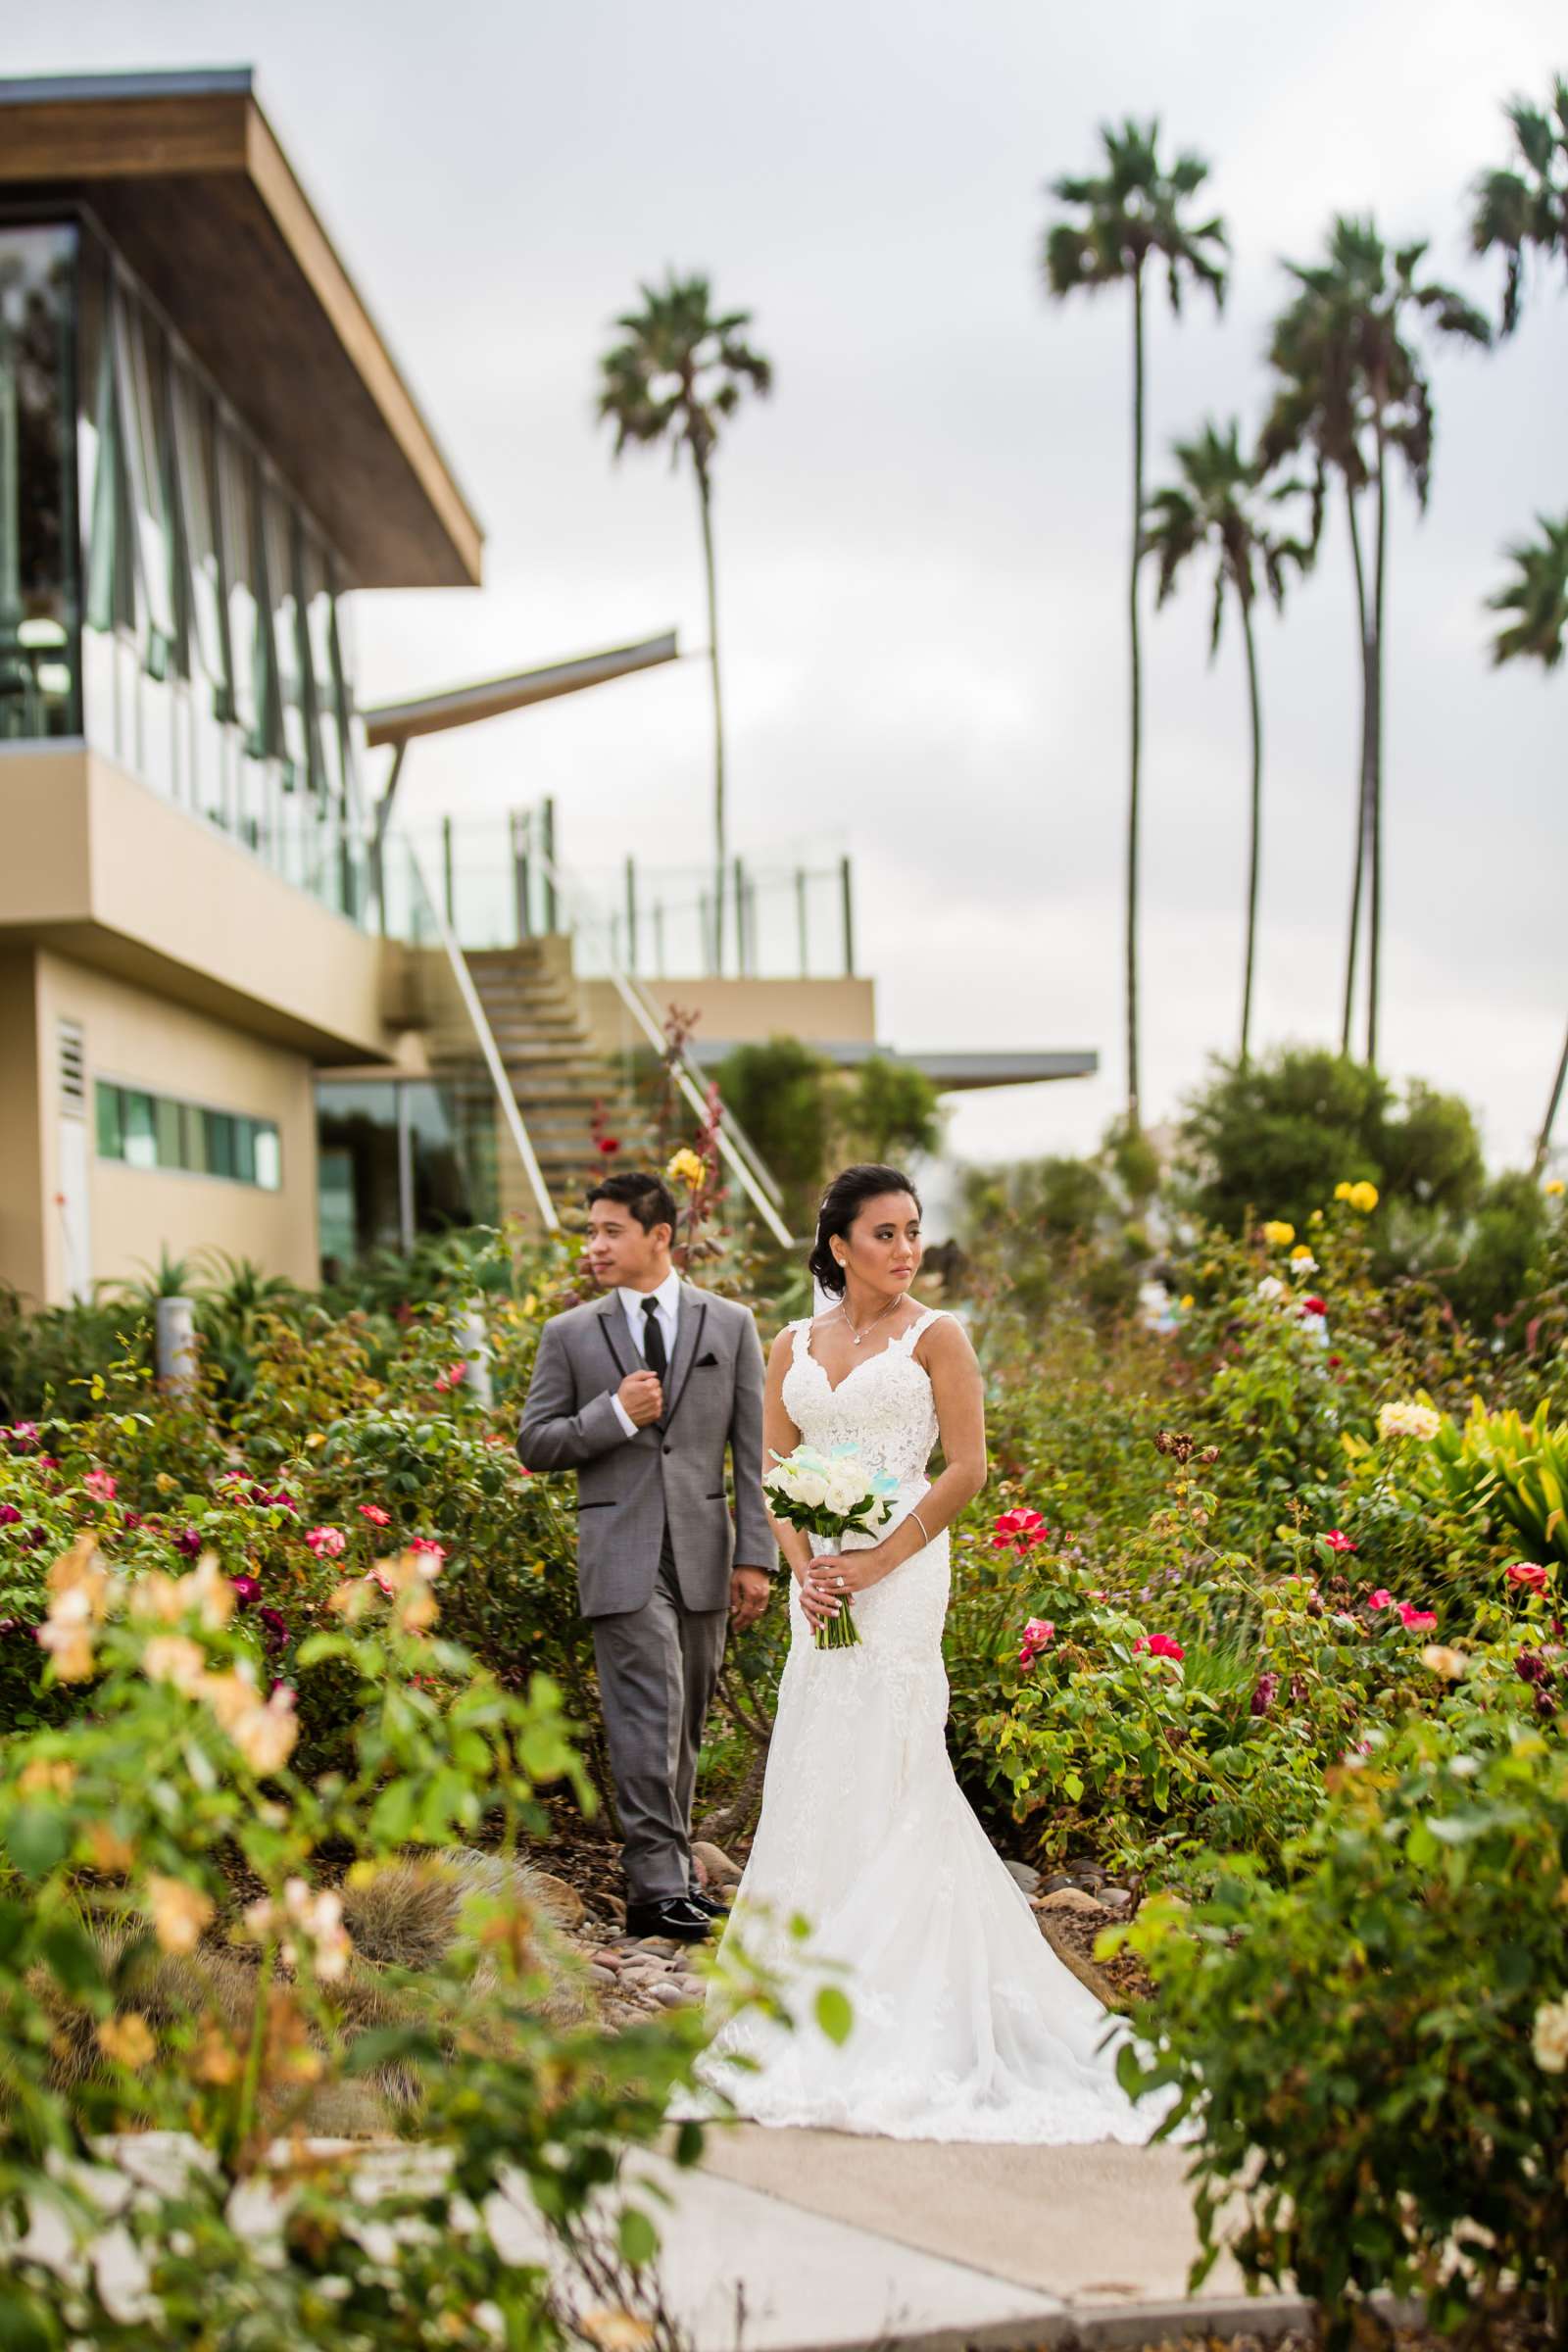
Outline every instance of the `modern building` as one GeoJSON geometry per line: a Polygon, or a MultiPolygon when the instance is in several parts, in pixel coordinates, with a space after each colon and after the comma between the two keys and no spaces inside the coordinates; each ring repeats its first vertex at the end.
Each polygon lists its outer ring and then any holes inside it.
{"type": "MultiPolygon", "coordinates": [[[[514,1209],[548,1225],[592,1159],[593,1133],[632,1059],[655,1051],[665,1007],[709,989],[708,1044],[796,1027],[852,1058],[876,1037],[871,985],[858,977],[667,981],[633,935],[592,948],[546,829],[510,825],[511,930],[464,920],[452,832],[424,852],[392,800],[411,740],[674,659],[672,638],[434,697],[364,718],[357,706],[352,596],[363,591],[479,583],[483,536],[470,505],[240,71],[0,82],[0,1283],[57,1301],[196,1250],[221,1251],[305,1282],[368,1246],[514,1209]],[[388,753],[394,767],[375,808],[367,777],[388,753]]],[[[736,1143],[735,1173],[760,1202],[767,1181],[736,1143]]],[[[955,1082],[989,1082],[974,1062],[955,1082]]]]}

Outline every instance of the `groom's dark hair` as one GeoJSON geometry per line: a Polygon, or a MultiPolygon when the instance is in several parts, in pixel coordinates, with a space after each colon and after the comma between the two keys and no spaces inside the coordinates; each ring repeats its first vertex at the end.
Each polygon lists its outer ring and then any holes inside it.
{"type": "Polygon", "coordinates": [[[608,1200],[626,1207],[645,1233],[662,1223],[668,1226],[672,1242],[678,1229],[678,1212],[674,1199],[664,1182],[651,1173],[628,1171],[604,1178],[588,1192],[586,1203],[588,1207],[601,1200],[608,1200]]]}

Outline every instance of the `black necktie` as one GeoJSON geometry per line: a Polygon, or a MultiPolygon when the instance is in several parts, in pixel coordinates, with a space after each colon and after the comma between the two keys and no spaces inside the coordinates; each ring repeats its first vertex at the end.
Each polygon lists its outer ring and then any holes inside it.
{"type": "Polygon", "coordinates": [[[659,1319],[659,1300],[651,1296],[643,1299],[642,1310],[645,1322],[644,1356],[648,1368],[663,1382],[667,1371],[667,1357],[663,1335],[659,1319]]]}

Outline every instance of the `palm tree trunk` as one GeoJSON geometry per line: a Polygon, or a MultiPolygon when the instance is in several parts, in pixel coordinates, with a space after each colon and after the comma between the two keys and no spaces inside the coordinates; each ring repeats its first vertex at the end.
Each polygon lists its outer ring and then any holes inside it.
{"type": "Polygon", "coordinates": [[[1251,760],[1248,907],[1240,1053],[1240,1062],[1245,1066],[1249,1058],[1260,872],[1262,745],[1260,700],[1250,598],[1237,590],[1241,607],[1247,662],[1250,725],[1251,760]]]}
{"type": "Polygon", "coordinates": [[[1387,536],[1386,451],[1381,426],[1378,435],[1377,509],[1372,622],[1368,640],[1367,672],[1370,705],[1366,810],[1370,888],[1366,1061],[1370,1070],[1377,1067],[1381,963],[1383,889],[1382,788],[1382,732],[1383,644],[1387,536]]]}
{"type": "Polygon", "coordinates": [[[1568,1039],[1565,1039],[1547,1109],[1538,1140],[1532,1166],[1532,1176],[1540,1178],[1545,1166],[1552,1132],[1568,1074],[1568,1039]]]}
{"type": "Polygon", "coordinates": [[[1138,914],[1141,742],[1141,656],[1139,622],[1139,582],[1143,541],[1144,495],[1145,391],[1143,274],[1141,264],[1133,274],[1134,321],[1134,499],[1129,599],[1130,648],[1130,760],[1126,897],[1127,1111],[1129,1128],[1136,1135],[1141,1127],[1139,1062],[1137,926],[1138,914]]]}
{"type": "Polygon", "coordinates": [[[1371,712],[1367,635],[1368,631],[1366,585],[1354,488],[1348,475],[1346,481],[1347,506],[1356,592],[1357,636],[1362,677],[1361,740],[1355,808],[1355,850],[1341,1039],[1341,1054],[1349,1055],[1365,863],[1371,712]]]}
{"type": "Polygon", "coordinates": [[[699,462],[696,468],[699,491],[708,607],[710,652],[714,726],[714,940],[715,970],[722,971],[724,959],[727,857],[723,722],[716,608],[716,580],[711,520],[711,485],[706,466],[699,462]]]}

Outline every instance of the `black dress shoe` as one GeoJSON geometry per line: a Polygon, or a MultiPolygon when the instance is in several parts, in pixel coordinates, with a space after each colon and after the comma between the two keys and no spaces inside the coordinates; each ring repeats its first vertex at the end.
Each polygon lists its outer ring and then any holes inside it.
{"type": "Polygon", "coordinates": [[[691,1886],[688,1890],[687,1900],[710,1919],[727,1918],[730,1905],[706,1891],[691,1886]]]}
{"type": "Polygon", "coordinates": [[[710,1935],[710,1913],[684,1895],[671,1895],[627,1903],[625,1925],[627,1935],[632,1937],[666,1937],[685,1942],[701,1942],[710,1935]]]}

